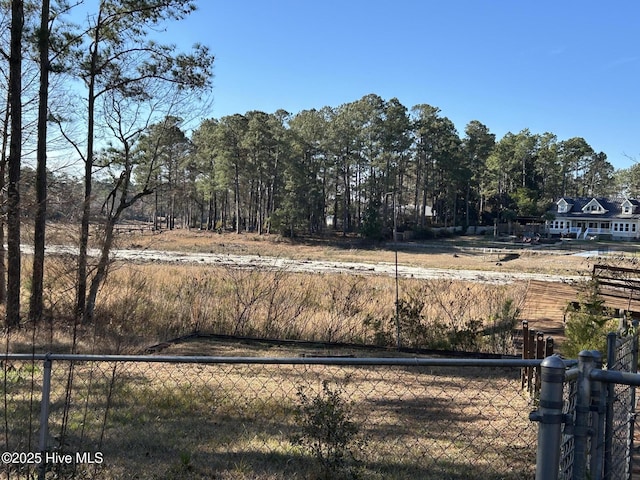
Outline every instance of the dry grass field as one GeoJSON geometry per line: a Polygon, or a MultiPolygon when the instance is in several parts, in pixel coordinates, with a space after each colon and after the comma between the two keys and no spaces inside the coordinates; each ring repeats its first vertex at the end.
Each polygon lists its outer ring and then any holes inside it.
{"type": "MultiPolygon", "coordinates": [[[[533,404],[527,392],[521,389],[519,369],[428,367],[345,367],[310,365],[191,365],[163,363],[54,362],[49,444],[64,451],[100,451],[105,455],[104,465],[53,468],[50,478],[151,479],[311,479],[332,478],[413,479],[517,479],[534,477],[536,427],[527,418],[533,404]],[[320,470],[311,452],[299,443],[301,393],[319,408],[327,408],[325,383],[345,401],[347,419],[358,426],[353,460],[332,477],[320,470]]],[[[93,325],[75,326],[72,320],[74,274],[71,256],[53,255],[47,261],[47,304],[52,321],[5,336],[5,351],[38,351],[102,353],[141,353],[149,346],[193,332],[319,341],[395,345],[395,278],[383,275],[304,273],[275,268],[248,269],[166,261],[115,261],[100,296],[93,325]]],[[[399,264],[417,267],[576,276],[588,274],[595,259],[572,255],[577,252],[517,250],[478,239],[449,240],[427,244],[367,245],[353,238],[292,241],[277,237],[175,231],[156,234],[120,234],[117,249],[166,250],[168,257],[188,252],[365,263],[394,262],[397,246],[399,264]]],[[[526,280],[503,284],[462,281],[453,276],[431,280],[399,278],[404,346],[420,347],[446,333],[448,341],[498,353],[512,353],[509,335],[478,337],[469,329],[509,324],[518,311],[535,316],[526,304],[530,285],[526,280]]],[[[15,451],[35,445],[42,369],[39,365],[5,363],[5,447],[15,451]]],[[[400,355],[395,350],[367,352],[360,348],[320,348],[222,342],[201,338],[164,345],[161,355],[270,357],[400,355]]],[[[558,292],[538,286],[537,302],[558,292]]],[[[12,470],[9,478],[28,478],[28,473],[12,470]]],[[[29,272],[29,258],[25,258],[25,279],[29,272]]]]}
{"type": "MultiPolygon", "coordinates": [[[[292,240],[273,235],[269,236],[250,234],[216,234],[194,231],[173,231],[155,235],[122,235],[119,242],[123,248],[163,249],[184,252],[195,252],[234,255],[254,255],[312,261],[323,260],[377,264],[393,264],[397,254],[398,264],[429,269],[445,269],[449,271],[447,278],[455,280],[455,271],[487,271],[508,275],[525,273],[547,275],[549,279],[538,279],[511,283],[512,300],[520,310],[520,319],[529,321],[532,328],[551,331],[561,340],[562,336],[558,331],[563,327],[564,313],[567,303],[576,300],[576,291],[570,281],[550,282],[551,276],[570,278],[588,278],[595,263],[611,263],[635,268],[638,262],[638,250],[635,244],[611,242],[607,243],[579,242],[531,247],[507,241],[494,241],[490,238],[478,237],[461,237],[423,242],[410,242],[395,244],[368,244],[355,238],[334,237],[292,240]]],[[[476,295],[476,305],[481,304],[491,289],[480,288],[476,295]]],[[[453,290],[445,285],[442,292],[453,290]]],[[[387,305],[395,300],[386,298],[387,305]]],[[[464,301],[466,308],[472,302],[464,301]]],[[[476,283],[469,288],[478,288],[476,283]]]]}
{"type": "MultiPolygon", "coordinates": [[[[118,235],[116,248],[142,252],[165,251],[166,261],[115,261],[98,298],[95,324],[88,327],[72,327],[74,281],[73,258],[68,255],[52,255],[47,262],[46,304],[53,320],[35,335],[29,330],[8,340],[21,351],[33,347],[31,338],[37,338],[37,350],[69,351],[74,333],[81,351],[139,351],[146,346],[195,331],[275,338],[297,338],[332,342],[379,343],[391,335],[396,295],[395,280],[390,276],[360,274],[363,269],[349,272],[350,262],[367,265],[393,264],[397,255],[399,265],[446,271],[447,277],[437,280],[399,279],[398,298],[414,309],[421,302],[423,323],[463,329],[470,321],[479,321],[489,327],[497,320],[506,302],[510,302],[531,325],[556,330],[560,327],[566,295],[554,295],[562,289],[537,282],[545,288],[532,288],[529,281],[514,281],[503,286],[458,280],[455,272],[484,271],[496,275],[519,275],[525,273],[576,277],[589,275],[595,258],[575,255],[581,246],[572,246],[572,250],[522,247],[506,242],[495,242],[484,238],[462,237],[422,243],[370,244],[356,238],[340,236],[291,240],[274,235],[234,234],[176,230],[159,233],[135,232],[118,235]],[[176,263],[171,260],[185,254],[212,254],[263,258],[342,262],[347,268],[340,273],[323,272],[301,273],[278,268],[234,269],[232,263],[222,266],[206,265],[196,260],[176,263]]],[[[72,242],[68,229],[52,229],[52,243],[72,242]]],[[[29,256],[24,261],[25,285],[30,272],[29,256]]],[[[24,305],[29,304],[25,287],[24,305]]],[[[580,248],[594,248],[587,243],[580,248]]]]}

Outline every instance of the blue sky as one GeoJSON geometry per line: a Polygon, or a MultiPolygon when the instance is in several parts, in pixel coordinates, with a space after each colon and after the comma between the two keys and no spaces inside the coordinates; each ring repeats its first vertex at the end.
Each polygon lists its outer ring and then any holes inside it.
{"type": "Polygon", "coordinates": [[[586,0],[493,0],[315,0],[199,0],[199,10],[188,19],[171,25],[163,39],[186,48],[196,41],[208,45],[215,55],[214,102],[210,116],[217,118],[251,110],[274,111],[281,108],[293,113],[312,108],[335,107],[373,92],[386,100],[396,97],[408,108],[423,102],[441,108],[441,114],[450,118],[462,134],[468,121],[479,120],[500,138],[509,131],[516,133],[527,127],[534,133],[553,132],[561,140],[581,135],[597,151],[604,151],[615,168],[625,168],[640,160],[640,2],[629,0],[610,2],[586,0]]]}

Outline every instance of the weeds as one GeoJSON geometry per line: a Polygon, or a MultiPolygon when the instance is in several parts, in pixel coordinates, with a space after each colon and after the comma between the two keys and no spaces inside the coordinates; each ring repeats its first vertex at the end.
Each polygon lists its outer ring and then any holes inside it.
{"type": "Polygon", "coordinates": [[[374,344],[392,345],[396,337],[396,329],[398,323],[401,347],[443,350],[476,351],[495,353],[510,353],[513,348],[511,338],[519,313],[516,300],[506,295],[522,296],[524,292],[512,287],[508,290],[502,287],[473,285],[445,280],[433,280],[410,285],[403,288],[406,293],[398,300],[397,312],[389,313],[385,322],[370,316],[364,319],[365,328],[371,330],[374,344]]]}
{"type": "MultiPolygon", "coordinates": [[[[150,344],[196,332],[284,339],[370,344],[396,346],[395,284],[393,278],[375,276],[293,273],[279,267],[246,270],[196,265],[139,264],[115,263],[103,287],[96,306],[94,325],[77,325],[73,323],[74,283],[66,257],[49,259],[45,302],[49,332],[38,331],[36,338],[40,351],[66,351],[68,343],[60,335],[72,333],[77,351],[126,352],[150,344]]],[[[398,318],[401,324],[401,342],[403,347],[493,351],[506,349],[509,342],[508,326],[504,319],[513,318],[525,289],[524,285],[489,285],[449,280],[428,280],[400,279],[400,298],[398,304],[398,318]],[[498,335],[505,337],[489,339],[481,335],[486,329],[499,326],[505,328],[498,335]],[[513,304],[511,313],[502,311],[502,306],[510,298],[513,304]]]]}

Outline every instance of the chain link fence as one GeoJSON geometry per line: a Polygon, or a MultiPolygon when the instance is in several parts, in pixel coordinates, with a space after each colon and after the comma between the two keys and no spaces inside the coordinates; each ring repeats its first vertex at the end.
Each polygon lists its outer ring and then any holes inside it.
{"type": "MultiPolygon", "coordinates": [[[[568,427],[563,429],[561,442],[560,465],[560,470],[559,479],[568,480],[573,479],[574,449],[574,438],[572,428],[568,427]]],[[[563,393],[563,415],[566,417],[573,414],[576,410],[577,390],[577,371],[574,371],[574,375],[569,375],[564,384],[563,393]]]]}
{"type": "Polygon", "coordinates": [[[638,338],[636,333],[637,323],[629,332],[609,333],[607,341],[607,357],[604,366],[601,354],[595,351],[581,351],[577,366],[571,368],[558,357],[548,357],[541,363],[542,385],[537,411],[532,412],[531,419],[540,423],[539,431],[536,476],[537,480],[565,480],[589,478],[595,480],[628,480],[632,479],[634,444],[634,432],[636,401],[635,388],[640,385],[640,377],[637,373],[638,355],[638,338]]]}
{"type": "Polygon", "coordinates": [[[166,357],[152,356],[128,357],[55,355],[35,356],[5,355],[3,362],[3,449],[15,457],[3,457],[3,478],[154,479],[303,479],[326,478],[408,479],[527,479],[535,476],[537,425],[528,420],[533,401],[521,385],[521,367],[539,365],[538,360],[512,360],[313,358],[166,357]]]}
{"type": "MultiPolygon", "coordinates": [[[[607,386],[608,391],[606,435],[605,451],[607,455],[605,459],[605,471],[610,472],[609,479],[622,478],[631,478],[632,457],[636,402],[634,386],[609,382],[607,386]]],[[[638,355],[637,336],[612,333],[608,337],[608,370],[637,374],[638,355]]]]}

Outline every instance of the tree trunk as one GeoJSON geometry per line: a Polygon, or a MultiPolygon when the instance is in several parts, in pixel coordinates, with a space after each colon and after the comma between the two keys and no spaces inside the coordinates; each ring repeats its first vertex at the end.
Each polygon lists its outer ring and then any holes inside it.
{"type": "Polygon", "coordinates": [[[110,251],[113,243],[114,233],[114,226],[118,218],[111,218],[113,219],[108,219],[105,225],[105,234],[101,254],[96,269],[95,274],[92,279],[86,304],[85,318],[84,319],[85,323],[91,322],[93,320],[97,295],[100,287],[107,274],[107,270],[109,265],[110,251]]]}
{"type": "Polygon", "coordinates": [[[471,188],[470,185],[470,181],[468,181],[466,186],[465,195],[465,221],[464,228],[465,226],[465,231],[467,230],[470,224],[469,218],[470,212],[470,192],[471,188]]]}
{"type": "Polygon", "coordinates": [[[207,217],[206,230],[210,232],[213,228],[215,220],[214,216],[213,218],[215,199],[215,194],[211,191],[210,196],[208,203],[208,208],[207,217]]]}
{"type": "Polygon", "coordinates": [[[85,162],[84,180],[85,188],[82,212],[77,275],[76,310],[76,318],[86,319],[85,315],[87,284],[87,272],[90,214],[92,187],[92,174],[94,159],[93,153],[94,143],[95,104],[96,100],[95,89],[97,73],[98,51],[101,40],[101,11],[98,17],[91,52],[91,61],[88,84],[87,139],[87,151],[85,162]]]}
{"type": "Polygon", "coordinates": [[[31,321],[37,322],[41,320],[43,312],[43,286],[45,251],[45,239],[47,204],[47,118],[48,96],[49,70],[48,54],[49,46],[49,32],[48,25],[50,0],[43,0],[42,6],[39,44],[40,64],[40,76],[39,97],[37,155],[36,184],[36,196],[37,204],[34,225],[34,250],[32,280],[32,286],[29,317],[31,321]]]}
{"type": "MultiPolygon", "coordinates": [[[[423,190],[422,200],[420,216],[420,226],[425,226],[426,220],[427,197],[427,191],[425,187],[423,190]]],[[[433,209],[435,205],[432,205],[432,216],[433,214],[433,209]]]]}
{"type": "Polygon", "coordinates": [[[9,89],[11,116],[11,131],[8,162],[7,215],[7,222],[8,232],[7,237],[8,251],[6,324],[8,328],[19,326],[20,321],[20,299],[21,267],[20,242],[20,203],[19,184],[20,180],[22,132],[21,80],[22,72],[22,51],[21,47],[24,19],[24,6],[22,0],[12,0],[11,5],[11,19],[9,71],[9,89]]]}
{"type": "Polygon", "coordinates": [[[333,230],[337,232],[338,224],[339,202],[338,200],[339,196],[339,170],[340,169],[336,168],[335,188],[334,203],[334,207],[333,230]]]}
{"type": "Polygon", "coordinates": [[[175,227],[175,192],[173,192],[171,196],[170,204],[169,221],[169,230],[173,230],[175,227]]]}
{"type": "Polygon", "coordinates": [[[239,167],[236,161],[235,167],[234,174],[235,172],[234,179],[234,191],[235,203],[236,223],[235,228],[236,226],[236,234],[240,234],[241,229],[240,222],[240,203],[239,180],[239,167]]]}
{"type": "Polygon", "coordinates": [[[351,195],[350,184],[350,171],[348,163],[348,152],[344,158],[344,165],[343,184],[344,188],[343,201],[343,227],[342,232],[344,237],[350,229],[350,206],[351,208],[350,199],[351,195]]]}
{"type": "MultiPolygon", "coordinates": [[[[0,151],[0,205],[4,205],[6,201],[5,190],[5,186],[7,158],[9,135],[10,108],[6,108],[3,123],[2,151],[0,151]]],[[[6,281],[6,251],[4,246],[5,230],[5,218],[0,215],[0,303],[5,304],[6,300],[6,290],[7,286],[6,281]]],[[[7,107],[10,103],[10,99],[7,90],[7,107]]]]}
{"type": "MultiPolygon", "coordinates": [[[[154,207],[153,230],[156,231],[159,229],[159,225],[158,218],[159,214],[158,205],[158,187],[159,186],[155,186],[154,193],[154,207]]],[[[158,184],[156,180],[156,185],[158,184]]]]}

